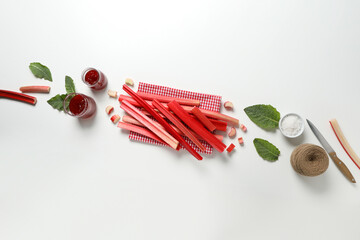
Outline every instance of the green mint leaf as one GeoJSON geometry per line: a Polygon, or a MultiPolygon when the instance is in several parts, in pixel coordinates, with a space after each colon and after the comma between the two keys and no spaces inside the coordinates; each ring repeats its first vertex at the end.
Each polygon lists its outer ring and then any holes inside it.
{"type": "Polygon", "coordinates": [[[49,105],[50,105],[55,109],[60,110],[58,111],[62,111],[64,110],[63,105],[64,100],[67,95],[68,94],[63,94],[61,95],[59,94],[55,96],[47,101],[49,105]]]}
{"type": "Polygon", "coordinates": [[[280,152],[278,148],[266,140],[258,138],[255,138],[253,141],[255,147],[257,152],[264,160],[269,160],[267,161],[273,162],[277,160],[280,154],[280,152]]]}
{"type": "Polygon", "coordinates": [[[244,109],[245,112],[250,119],[257,125],[262,128],[267,129],[273,129],[277,128],[279,123],[280,117],[280,113],[273,106],[269,105],[258,104],[260,105],[256,105],[250,106],[244,109]]]}
{"type": "Polygon", "coordinates": [[[66,76],[65,79],[65,84],[66,92],[69,93],[73,93],[77,92],[75,90],[75,86],[72,78],[68,76],[66,76]]]}
{"type": "Polygon", "coordinates": [[[35,77],[40,78],[47,80],[52,81],[52,78],[51,73],[48,67],[45,66],[40,63],[36,62],[29,64],[29,67],[31,71],[35,77]]]}

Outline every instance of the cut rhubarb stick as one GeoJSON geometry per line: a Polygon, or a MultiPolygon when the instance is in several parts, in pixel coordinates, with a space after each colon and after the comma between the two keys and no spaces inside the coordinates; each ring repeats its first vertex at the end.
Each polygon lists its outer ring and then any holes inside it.
{"type": "MultiPolygon", "coordinates": [[[[139,126],[144,127],[144,125],[132,117],[127,115],[124,115],[122,118],[122,120],[123,122],[139,126]]],[[[187,136],[184,133],[180,131],[180,129],[175,126],[170,124],[174,129],[176,131],[182,136],[187,136]]],[[[187,128],[197,139],[202,140],[204,140],[201,137],[190,129],[187,128]]],[[[221,141],[223,141],[223,136],[221,135],[214,134],[215,137],[221,141]]]]}
{"type": "Polygon", "coordinates": [[[114,108],[115,107],[108,105],[110,106],[107,106],[105,110],[108,115],[109,115],[113,112],[114,108]]]}
{"type": "Polygon", "coordinates": [[[233,127],[232,126],[228,134],[229,137],[232,138],[236,135],[236,129],[233,127]]]}
{"type": "Polygon", "coordinates": [[[118,122],[120,120],[120,116],[116,114],[117,115],[113,115],[110,119],[114,124],[118,122]]]}
{"type": "Polygon", "coordinates": [[[240,127],[244,133],[245,131],[246,133],[247,129],[245,125],[241,124],[240,127]]]}
{"type": "MultiPolygon", "coordinates": [[[[217,130],[224,131],[226,131],[226,127],[225,125],[225,130],[223,126],[219,128],[219,126],[213,121],[219,121],[219,124],[221,124],[225,121],[227,123],[229,123],[235,126],[239,126],[239,120],[237,119],[221,113],[213,111],[203,109],[199,109],[203,114],[209,118],[211,118],[210,121],[216,126],[217,130]]],[[[139,107],[141,107],[132,97],[124,95],[120,95],[118,99],[120,102],[124,100],[128,100],[132,105],[139,107]]],[[[183,106],[182,104],[182,106],[186,112],[191,113],[192,107],[188,106],[183,106]]],[[[164,105],[166,109],[168,109],[167,105],[163,103],[163,107],[164,105]]],[[[149,104],[152,103],[149,101],[145,101],[149,104]]]]}
{"type": "Polygon", "coordinates": [[[134,81],[132,79],[128,78],[125,79],[125,84],[129,86],[134,86],[134,81]]]}
{"type": "Polygon", "coordinates": [[[11,99],[27,103],[34,105],[35,105],[37,101],[36,97],[35,97],[21,93],[5,90],[1,90],[0,88],[0,97],[11,99]]]}
{"type": "Polygon", "coordinates": [[[158,114],[151,106],[136,93],[126,85],[123,85],[123,89],[130,95],[147,111],[169,132],[186,148],[193,156],[199,160],[202,160],[202,157],[197,153],[195,149],[194,149],[176,132],[165,119],[158,114]]]}
{"type": "Polygon", "coordinates": [[[177,98],[165,96],[153,94],[141,92],[136,93],[142,98],[146,100],[152,100],[156,99],[160,102],[168,103],[172,101],[175,101],[182,105],[195,106],[199,106],[200,104],[200,100],[193,99],[189,99],[177,98]]]}
{"type": "Polygon", "coordinates": [[[130,124],[122,122],[118,122],[118,125],[116,125],[120,128],[132,131],[142,135],[150,138],[166,145],[168,145],[161,139],[152,132],[145,128],[130,124]]]}
{"type": "Polygon", "coordinates": [[[165,142],[170,146],[175,149],[177,149],[178,145],[179,142],[163,129],[159,128],[155,123],[154,125],[153,120],[152,120],[141,112],[140,111],[125,100],[124,100],[120,106],[120,107],[137,120],[141,122],[146,127],[165,142]]]}
{"type": "Polygon", "coordinates": [[[201,123],[195,119],[190,116],[180,105],[180,104],[175,101],[173,101],[168,104],[169,108],[189,127],[195,132],[200,135],[203,139],[220,152],[224,151],[226,147],[227,146],[220,141],[216,138],[216,137],[203,127],[201,123]]]}
{"type": "Polygon", "coordinates": [[[23,86],[19,88],[20,91],[24,93],[49,93],[50,91],[50,86],[23,86]]]}
{"type": "Polygon", "coordinates": [[[227,100],[224,104],[224,107],[228,110],[233,110],[234,107],[232,102],[228,101],[227,100]]]}
{"type": "Polygon", "coordinates": [[[236,146],[232,143],[231,143],[226,150],[228,151],[226,152],[230,152],[228,153],[232,152],[232,151],[235,147],[236,146]]]}
{"type": "Polygon", "coordinates": [[[111,90],[109,89],[107,93],[108,93],[109,96],[113,98],[117,98],[117,91],[113,90],[111,90]]]}
{"type": "Polygon", "coordinates": [[[243,138],[241,137],[239,137],[238,140],[239,144],[242,145],[244,144],[243,138]]]}
{"type": "Polygon", "coordinates": [[[350,145],[344,135],[341,129],[337,120],[336,119],[332,119],[330,122],[330,124],[339,142],[347,154],[357,167],[360,169],[360,159],[350,145]]]}
{"type": "Polygon", "coordinates": [[[191,110],[192,115],[193,114],[209,131],[213,132],[216,128],[214,124],[199,110],[199,108],[195,107],[191,110]]]}
{"type": "Polygon", "coordinates": [[[200,150],[205,151],[205,148],[201,143],[181,122],[164,107],[163,106],[157,99],[153,100],[152,105],[155,107],[172,123],[186,136],[197,146],[200,150]]]}

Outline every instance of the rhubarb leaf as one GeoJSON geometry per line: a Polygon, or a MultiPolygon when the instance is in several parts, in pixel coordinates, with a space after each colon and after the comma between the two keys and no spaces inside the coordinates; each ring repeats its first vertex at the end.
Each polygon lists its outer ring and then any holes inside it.
{"type": "Polygon", "coordinates": [[[55,96],[47,101],[49,105],[50,105],[55,109],[60,110],[58,111],[62,111],[64,110],[63,105],[64,100],[67,95],[67,94],[59,94],[55,96]]]}
{"type": "Polygon", "coordinates": [[[74,83],[72,78],[68,76],[66,76],[65,79],[65,85],[66,91],[69,95],[69,93],[74,93],[76,92],[74,83]]]}
{"type": "Polygon", "coordinates": [[[267,129],[274,129],[278,127],[280,118],[280,113],[273,106],[269,105],[259,104],[260,105],[256,105],[250,106],[244,109],[245,112],[250,119],[257,125],[262,128],[267,129]]]}
{"type": "Polygon", "coordinates": [[[47,80],[52,81],[52,76],[50,71],[48,67],[45,66],[40,63],[36,62],[32,62],[34,63],[30,63],[29,67],[31,71],[35,77],[47,80]]]}
{"type": "Polygon", "coordinates": [[[273,162],[277,160],[280,154],[280,152],[278,148],[266,140],[258,138],[255,138],[253,141],[255,147],[257,152],[264,160],[269,160],[267,161],[273,162]]]}

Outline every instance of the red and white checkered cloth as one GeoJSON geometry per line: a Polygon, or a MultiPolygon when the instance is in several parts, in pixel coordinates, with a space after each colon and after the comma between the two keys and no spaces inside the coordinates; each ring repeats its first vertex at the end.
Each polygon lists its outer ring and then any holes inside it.
{"type": "MultiPolygon", "coordinates": [[[[200,100],[200,104],[199,108],[219,112],[220,110],[221,96],[212,95],[193,92],[162,86],[145,83],[140,82],[138,88],[138,92],[142,92],[160,95],[179,98],[192,99],[200,100]]],[[[130,131],[129,138],[133,140],[160,145],[164,145],[164,144],[134,132],[130,131]]],[[[209,144],[201,140],[201,141],[205,147],[204,153],[211,154],[213,149],[209,144]]],[[[198,152],[203,152],[198,148],[197,148],[195,144],[186,137],[185,136],[185,140],[198,152]]]]}

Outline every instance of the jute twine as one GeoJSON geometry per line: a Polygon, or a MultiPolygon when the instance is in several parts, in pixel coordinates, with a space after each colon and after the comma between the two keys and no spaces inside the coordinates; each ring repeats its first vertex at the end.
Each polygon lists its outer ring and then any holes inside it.
{"type": "Polygon", "coordinates": [[[329,158],[327,154],[324,149],[316,145],[310,144],[302,144],[295,148],[291,155],[290,161],[292,166],[295,171],[302,175],[307,176],[317,176],[323,173],[327,170],[329,163],[329,158]]]}

